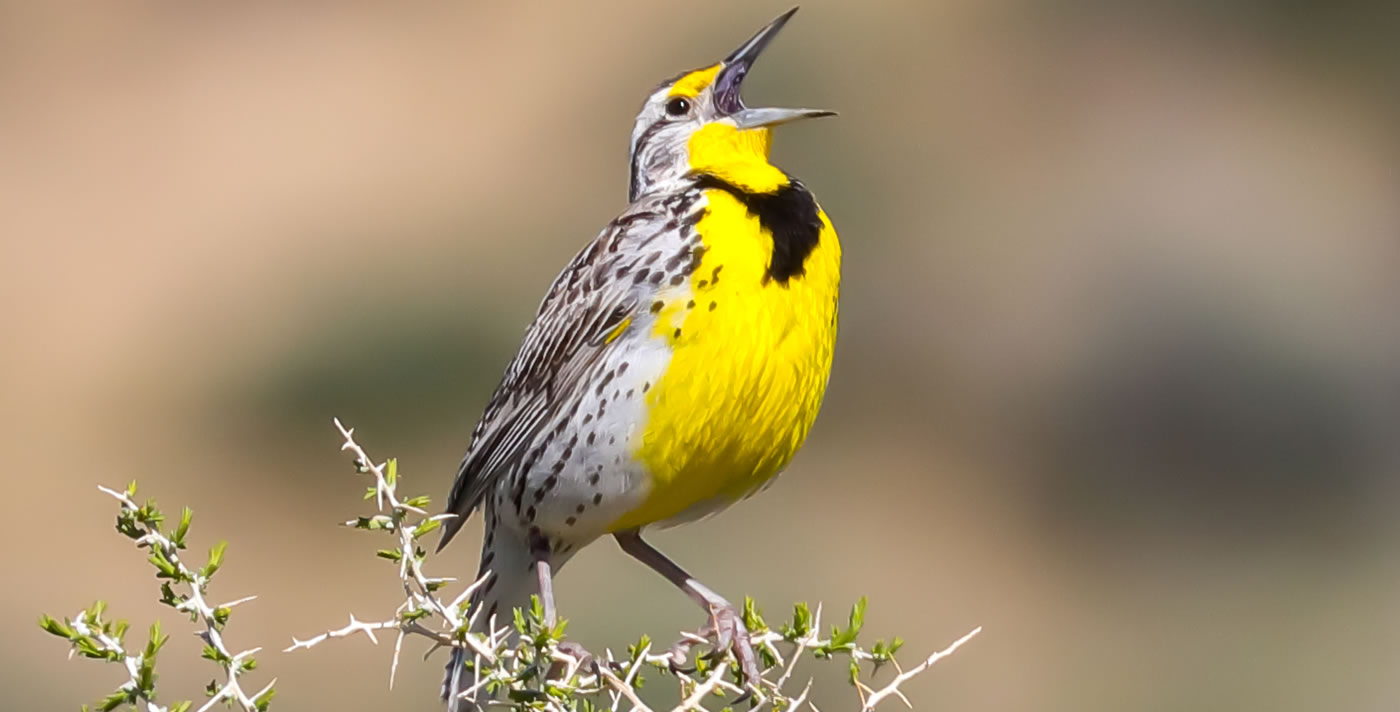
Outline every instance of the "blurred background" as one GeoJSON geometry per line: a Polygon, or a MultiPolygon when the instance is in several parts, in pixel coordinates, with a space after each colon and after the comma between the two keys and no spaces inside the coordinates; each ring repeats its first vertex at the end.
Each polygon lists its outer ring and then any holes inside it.
{"type": "MultiPolygon", "coordinates": [[[[984,635],[906,688],[919,710],[1393,710],[1400,701],[1400,478],[1400,12],[1385,2],[935,0],[887,3],[809,2],[759,65],[745,91],[755,102],[839,109],[841,118],[780,129],[774,159],[813,188],[840,229],[846,252],[841,338],[826,408],[805,450],[773,489],[717,518],[654,539],[721,593],[757,596],[774,618],[796,600],[822,601],[839,617],[860,594],[870,596],[869,635],[904,635],[909,662],[982,624],[984,635]]],[[[289,639],[391,611],[400,594],[374,537],[335,526],[365,508],[330,418],[342,417],[376,458],[398,456],[409,490],[444,497],[471,428],[554,273],[625,204],[627,134],[642,97],[661,79],[717,60],[788,5],[720,0],[707,3],[431,3],[386,5],[12,2],[0,6],[0,324],[0,430],[8,467],[0,681],[16,709],[73,709],[116,686],[120,670],[73,660],[33,623],[41,611],[67,616],[100,595],[140,629],[159,616],[176,635],[163,669],[167,699],[196,696],[213,674],[179,621],[158,605],[151,570],[111,527],[115,506],[95,488],[135,479],[170,509],[195,508],[194,547],[231,542],[216,596],[261,595],[228,629],[232,647],[265,646],[258,678],[279,677],[277,709],[434,709],[442,660],[408,644],[395,691],[386,688],[391,647],[357,639],[282,655],[289,639]]],[[[576,558],[557,584],[572,634],[594,650],[699,624],[693,604],[604,541],[576,558]]],[[[822,710],[852,709],[840,665],[812,666],[822,710]]],[[[465,576],[476,568],[477,524],[436,565],[465,576]]]]}

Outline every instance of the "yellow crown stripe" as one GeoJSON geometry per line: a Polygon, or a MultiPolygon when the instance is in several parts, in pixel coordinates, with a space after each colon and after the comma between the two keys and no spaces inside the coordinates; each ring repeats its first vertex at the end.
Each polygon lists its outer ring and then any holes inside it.
{"type": "Polygon", "coordinates": [[[683,96],[689,98],[694,97],[710,85],[721,68],[721,64],[716,64],[710,67],[693,71],[677,80],[672,86],[669,96],[683,96]]]}

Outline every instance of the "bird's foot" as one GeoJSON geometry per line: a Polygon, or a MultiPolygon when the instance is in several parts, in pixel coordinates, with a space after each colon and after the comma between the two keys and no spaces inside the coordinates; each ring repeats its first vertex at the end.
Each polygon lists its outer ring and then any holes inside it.
{"type": "Polygon", "coordinates": [[[756,686],[761,675],[749,632],[743,621],[742,612],[730,605],[713,607],[711,619],[695,634],[688,633],[668,649],[670,669],[675,673],[693,673],[695,668],[685,668],[691,650],[698,644],[709,644],[712,649],[711,657],[720,658],[726,652],[732,650],[747,683],[756,686]]]}
{"type": "Polygon", "coordinates": [[[695,672],[696,668],[687,666],[691,650],[697,645],[712,645],[713,629],[712,623],[708,623],[698,631],[693,633],[689,632],[683,633],[683,637],[668,648],[668,665],[672,674],[687,675],[695,672]]]}
{"type": "MultiPolygon", "coordinates": [[[[596,675],[600,674],[598,666],[598,659],[577,642],[567,640],[558,642],[556,646],[557,651],[575,660],[577,668],[590,670],[596,675]]],[[[550,669],[548,677],[552,679],[557,679],[565,673],[570,666],[566,661],[556,659],[550,669]]]]}
{"type": "Polygon", "coordinates": [[[715,651],[733,650],[747,684],[756,686],[761,677],[761,673],[753,646],[750,633],[743,621],[743,613],[731,605],[713,610],[712,614],[714,626],[717,633],[715,651]]]}

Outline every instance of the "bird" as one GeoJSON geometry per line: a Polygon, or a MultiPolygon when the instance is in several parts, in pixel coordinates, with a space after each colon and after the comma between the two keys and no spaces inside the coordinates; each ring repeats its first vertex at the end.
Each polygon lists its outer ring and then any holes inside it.
{"type": "MultiPolygon", "coordinates": [[[[478,509],[485,522],[476,590],[468,601],[479,626],[540,598],[546,624],[557,621],[552,578],[580,548],[605,537],[679,588],[708,613],[701,633],[719,653],[732,650],[749,685],[760,675],[742,612],[643,539],[643,530],[690,522],[718,512],[770,485],[802,446],[817,416],[829,379],[838,325],[841,249],[833,224],[804,184],[769,161],[773,129],[783,124],[836,114],[827,110],[748,107],[739,92],[754,62],[797,10],[796,6],[775,19],[721,61],[666,80],[646,98],[631,131],[628,206],[579,251],[554,280],[471,436],[448,497],[439,552],[478,509]]],[[[441,692],[453,710],[463,689],[464,651],[455,647],[441,692]]],[[[678,642],[671,655],[682,663],[690,647],[678,642]]]]}

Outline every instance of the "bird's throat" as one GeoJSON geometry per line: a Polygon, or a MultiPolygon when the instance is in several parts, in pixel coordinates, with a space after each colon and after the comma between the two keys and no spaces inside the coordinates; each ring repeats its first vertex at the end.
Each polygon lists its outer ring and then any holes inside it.
{"type": "Polygon", "coordinates": [[[788,176],[781,170],[771,164],[768,159],[771,146],[771,129],[763,128],[743,130],[721,123],[713,123],[702,128],[690,138],[688,146],[690,168],[693,173],[713,176],[748,193],[774,193],[791,182],[788,176]]]}

